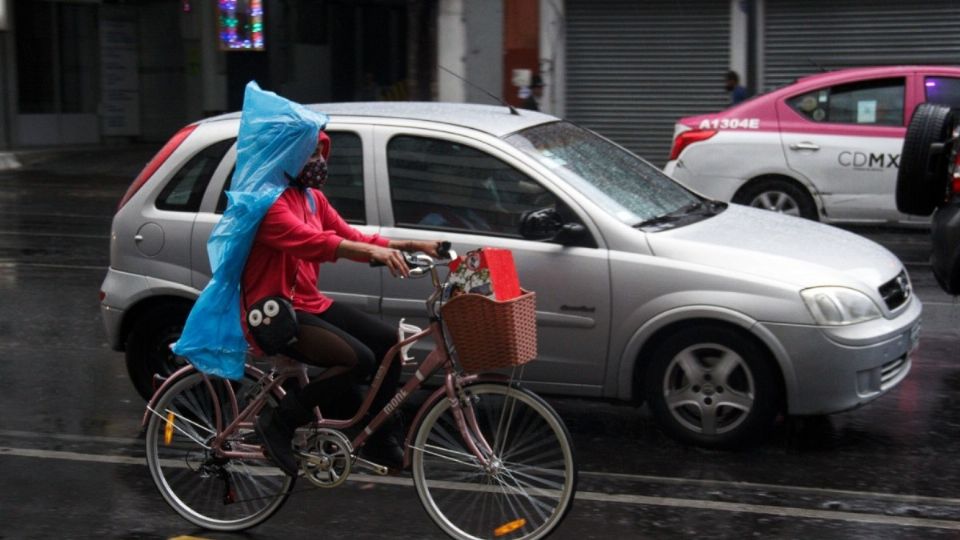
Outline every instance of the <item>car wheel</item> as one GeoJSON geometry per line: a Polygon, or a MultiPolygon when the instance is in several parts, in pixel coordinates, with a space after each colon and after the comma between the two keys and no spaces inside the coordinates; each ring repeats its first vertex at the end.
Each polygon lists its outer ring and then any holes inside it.
{"type": "Polygon", "coordinates": [[[717,325],[687,327],[670,335],[660,343],[652,353],[644,381],[646,398],[656,419],[668,434],[681,441],[711,448],[727,448],[739,446],[768,432],[778,410],[780,388],[768,354],[761,346],[734,329],[717,325]]]}
{"type": "Polygon", "coordinates": [[[189,306],[165,305],[144,312],[134,324],[126,342],[126,363],[129,376],[138,393],[146,400],[150,399],[154,392],[154,374],[166,377],[184,365],[184,361],[172,353],[170,346],[179,338],[184,326],[189,310],[189,306]]]}
{"type": "Polygon", "coordinates": [[[948,185],[948,151],[932,148],[932,145],[943,143],[952,137],[957,126],[957,117],[948,107],[924,102],[916,108],[907,129],[901,156],[895,191],[897,209],[903,213],[926,216],[931,214],[935,208],[944,203],[948,185]]]}
{"type": "Polygon", "coordinates": [[[737,193],[732,202],[736,203],[817,221],[819,216],[814,201],[804,189],[791,181],[780,179],[762,179],[753,182],[737,193]]]}

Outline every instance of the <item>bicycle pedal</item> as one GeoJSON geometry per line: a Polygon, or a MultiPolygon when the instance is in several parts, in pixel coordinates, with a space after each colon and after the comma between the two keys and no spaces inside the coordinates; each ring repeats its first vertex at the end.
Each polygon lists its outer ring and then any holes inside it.
{"type": "Polygon", "coordinates": [[[355,463],[360,466],[366,469],[370,470],[378,475],[382,476],[386,476],[390,474],[390,470],[388,467],[372,462],[360,457],[355,457],[355,463]]]}

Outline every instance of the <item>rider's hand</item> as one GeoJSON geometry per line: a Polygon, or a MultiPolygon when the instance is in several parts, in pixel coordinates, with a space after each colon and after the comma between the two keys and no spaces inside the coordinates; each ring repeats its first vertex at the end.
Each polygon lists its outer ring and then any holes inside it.
{"type": "Polygon", "coordinates": [[[435,240],[391,240],[389,247],[411,253],[416,252],[422,252],[436,259],[442,258],[439,253],[442,242],[435,240]]]}
{"type": "Polygon", "coordinates": [[[373,245],[369,254],[371,261],[383,264],[388,268],[393,276],[408,277],[410,272],[402,253],[398,250],[390,247],[382,247],[373,245]]]}
{"type": "Polygon", "coordinates": [[[438,252],[442,241],[420,241],[410,240],[412,241],[405,242],[404,251],[415,252],[422,252],[434,258],[441,258],[438,252]]]}

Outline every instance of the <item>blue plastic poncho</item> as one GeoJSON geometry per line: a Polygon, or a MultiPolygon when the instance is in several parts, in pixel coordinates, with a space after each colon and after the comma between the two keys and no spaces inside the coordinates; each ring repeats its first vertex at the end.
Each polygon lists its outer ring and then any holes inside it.
{"type": "Polygon", "coordinates": [[[207,244],[212,277],[191,310],[181,337],[173,347],[174,353],[185,357],[202,372],[232,379],[241,379],[248,346],[243,333],[240,310],[240,283],[244,267],[260,223],[268,210],[290,183],[284,172],[295,178],[317,145],[318,136],[328,120],[325,115],[313,112],[272,92],[262,90],[252,80],[246,87],[237,144],[237,161],[231,190],[227,192],[228,205],[220,221],[213,230],[207,244]]]}

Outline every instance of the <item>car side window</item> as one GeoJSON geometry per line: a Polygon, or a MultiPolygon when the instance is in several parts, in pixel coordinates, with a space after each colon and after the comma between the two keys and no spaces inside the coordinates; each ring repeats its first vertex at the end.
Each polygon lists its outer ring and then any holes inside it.
{"type": "Polygon", "coordinates": [[[537,182],[499,159],[477,149],[455,142],[431,138],[404,135],[392,138],[387,147],[387,156],[393,212],[397,226],[422,229],[444,230],[497,236],[520,237],[519,226],[522,214],[527,211],[544,208],[556,208],[566,220],[574,215],[564,204],[537,182]]]}
{"type": "Polygon", "coordinates": [[[926,101],[931,103],[943,105],[951,107],[960,107],[960,78],[941,76],[927,76],[924,81],[926,101]]]}
{"type": "Polygon", "coordinates": [[[786,101],[792,108],[812,121],[823,123],[887,126],[904,126],[904,97],[905,79],[901,77],[857,82],[819,89],[790,98],[786,101]]]}
{"type": "MultiPolygon", "coordinates": [[[[356,133],[341,131],[328,131],[331,141],[331,153],[328,166],[328,180],[322,190],[332,205],[349,224],[366,224],[363,182],[363,154],[362,141],[356,133]]],[[[227,206],[226,192],[230,187],[235,168],[229,173],[217,205],[216,212],[222,214],[227,206]]]]}
{"type": "Polygon", "coordinates": [[[205,148],[192,157],[168,182],[154,203],[158,209],[171,211],[198,212],[203,195],[214,172],[228,150],[233,144],[236,139],[227,139],[213,144],[205,148]]]}

